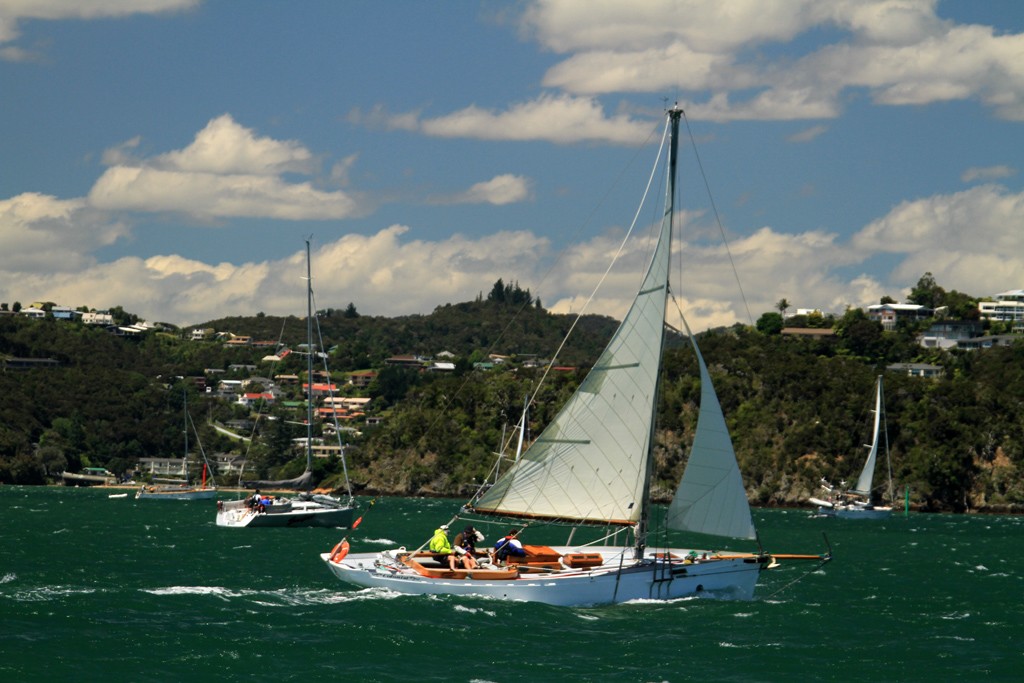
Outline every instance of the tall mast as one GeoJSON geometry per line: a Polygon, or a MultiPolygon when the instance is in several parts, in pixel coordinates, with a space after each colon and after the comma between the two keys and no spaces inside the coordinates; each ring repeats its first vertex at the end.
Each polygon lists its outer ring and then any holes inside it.
{"type": "MultiPolygon", "coordinates": [[[[651,408],[652,412],[646,458],[646,467],[641,505],[641,515],[636,537],[636,556],[642,557],[646,542],[650,519],[650,490],[653,473],[653,451],[655,439],[658,405],[662,375],[659,365],[651,408]]],[[[679,128],[682,110],[677,104],[668,113],[670,124],[670,137],[668,167],[667,171],[668,175],[663,223],[668,225],[668,253],[671,254],[671,242],[674,218],[674,204],[676,192],[677,155],[679,128]]],[[[658,354],[660,359],[664,353],[664,326],[663,324],[658,354]]],[[[668,292],[668,270],[666,270],[666,280],[664,284],[668,292]]],[[[662,313],[664,323],[664,309],[662,313]]]]}
{"type": "Polygon", "coordinates": [[[308,473],[311,469],[312,447],[313,402],[313,312],[310,252],[310,240],[305,240],[306,248],[307,274],[307,362],[307,420],[306,453],[307,460],[306,469],[308,473]]]}
{"type": "Polygon", "coordinates": [[[183,461],[184,477],[186,485],[190,483],[190,479],[187,462],[189,445],[188,444],[188,419],[187,396],[187,390],[183,390],[183,401],[184,423],[184,450],[183,461]]]}

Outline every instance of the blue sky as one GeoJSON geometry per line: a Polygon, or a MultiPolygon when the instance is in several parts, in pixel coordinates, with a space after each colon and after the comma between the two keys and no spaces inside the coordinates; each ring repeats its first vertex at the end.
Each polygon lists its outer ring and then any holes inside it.
{"type": "MultiPolygon", "coordinates": [[[[839,312],[890,295],[900,300],[927,270],[943,287],[982,296],[1024,287],[1024,191],[1021,180],[1024,121],[1024,4],[1013,0],[862,0],[764,2],[547,0],[516,2],[237,2],[189,0],[0,1],[0,303],[43,301],[100,309],[119,305],[145,319],[187,325],[229,315],[303,313],[303,239],[312,236],[317,306],[341,308],[352,302],[370,316],[423,313],[488,292],[498,277],[531,289],[552,311],[579,311],[632,219],[660,140],[665,103],[680,102],[695,138],[710,196],[685,140],[682,173],[681,279],[674,290],[694,328],[751,321],[785,297],[793,306],[839,312]],[[712,201],[729,242],[725,250],[712,208],[712,201]]],[[[620,316],[637,285],[643,246],[631,246],[588,310],[620,316]]]]}

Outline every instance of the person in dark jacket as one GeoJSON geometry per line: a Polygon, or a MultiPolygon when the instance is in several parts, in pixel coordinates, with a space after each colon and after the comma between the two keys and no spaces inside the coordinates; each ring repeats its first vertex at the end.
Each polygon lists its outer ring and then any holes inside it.
{"type": "Polygon", "coordinates": [[[477,543],[485,537],[470,524],[463,531],[456,535],[453,545],[453,552],[461,561],[464,569],[474,569],[478,567],[475,555],[477,543]]]}

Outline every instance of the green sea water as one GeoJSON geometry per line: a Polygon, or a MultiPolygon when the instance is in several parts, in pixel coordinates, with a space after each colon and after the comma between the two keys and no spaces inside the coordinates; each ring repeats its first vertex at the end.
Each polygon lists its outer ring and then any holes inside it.
{"type": "MultiPolygon", "coordinates": [[[[813,572],[814,564],[796,563],[762,574],[758,599],[743,602],[697,599],[591,608],[564,608],[476,599],[413,597],[349,588],[334,580],[319,558],[346,533],[329,529],[223,529],[215,526],[213,502],[149,501],[108,497],[111,490],[0,486],[0,681],[424,681],[508,683],[526,681],[879,681],[1024,680],[1024,517],[911,514],[880,523],[811,518],[805,510],[754,510],[755,521],[767,551],[820,553],[825,531],[836,555],[833,562],[813,572]]],[[[451,500],[380,499],[352,538],[353,552],[421,542],[459,506],[451,500]]]]}

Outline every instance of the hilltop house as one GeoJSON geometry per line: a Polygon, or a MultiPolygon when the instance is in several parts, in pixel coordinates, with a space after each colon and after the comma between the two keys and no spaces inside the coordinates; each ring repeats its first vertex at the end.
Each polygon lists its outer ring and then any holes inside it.
{"type": "Polygon", "coordinates": [[[909,304],[889,303],[869,306],[867,312],[869,318],[880,322],[885,330],[889,331],[894,330],[898,321],[905,320],[922,320],[930,318],[933,313],[932,309],[916,304],[909,304]]]}
{"type": "Polygon", "coordinates": [[[995,301],[978,301],[979,315],[984,319],[1002,322],[1012,322],[1014,332],[1024,331],[1024,290],[1019,289],[1003,292],[995,295],[995,301]]]}
{"type": "Polygon", "coordinates": [[[918,343],[925,348],[931,348],[948,349],[957,347],[959,342],[979,335],[982,330],[982,324],[976,321],[942,320],[934,322],[928,330],[918,337],[918,343]]]}

